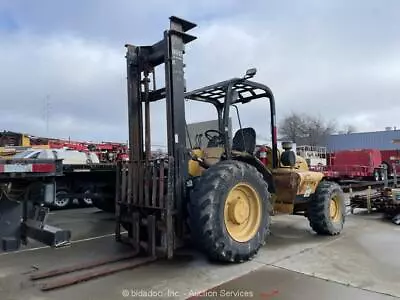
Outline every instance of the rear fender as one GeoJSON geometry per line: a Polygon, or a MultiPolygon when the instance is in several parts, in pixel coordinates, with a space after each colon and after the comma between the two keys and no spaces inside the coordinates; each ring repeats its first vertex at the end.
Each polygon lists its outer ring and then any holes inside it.
{"type": "Polygon", "coordinates": [[[318,184],[322,181],[324,176],[322,173],[318,172],[308,171],[304,171],[306,172],[300,172],[298,173],[299,177],[299,183],[297,193],[297,195],[302,196],[305,198],[307,198],[314,194],[317,188],[318,184]]]}

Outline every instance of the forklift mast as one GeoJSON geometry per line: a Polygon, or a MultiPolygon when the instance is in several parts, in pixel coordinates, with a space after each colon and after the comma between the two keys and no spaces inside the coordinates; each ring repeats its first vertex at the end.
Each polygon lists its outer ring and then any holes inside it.
{"type": "Polygon", "coordinates": [[[188,159],[186,145],[186,129],[184,96],[185,90],[184,67],[183,58],[185,45],[197,38],[186,33],[197,25],[185,20],[171,16],[169,30],[164,31],[164,35],[162,40],[150,46],[140,46],[126,45],[127,51],[126,58],[127,66],[128,104],[130,157],[129,162],[120,164],[117,180],[116,207],[117,226],[116,231],[117,240],[122,240],[120,233],[121,226],[128,229],[129,241],[137,252],[144,249],[151,255],[171,257],[178,240],[183,237],[183,200],[186,196],[186,180],[188,176],[188,159]],[[166,159],[151,157],[150,103],[166,98],[166,115],[167,127],[168,155],[166,159]],[[155,67],[162,65],[165,70],[165,87],[156,89],[155,74],[155,67]]]}

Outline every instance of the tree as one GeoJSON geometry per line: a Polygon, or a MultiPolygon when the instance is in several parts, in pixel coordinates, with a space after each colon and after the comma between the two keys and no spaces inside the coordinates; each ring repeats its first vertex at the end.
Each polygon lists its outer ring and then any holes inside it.
{"type": "Polygon", "coordinates": [[[327,137],[335,132],[336,126],[335,122],[330,120],[325,121],[320,118],[321,117],[307,116],[306,136],[306,140],[308,145],[315,146],[325,146],[327,143],[327,137]]]}
{"type": "Polygon", "coordinates": [[[350,134],[355,132],[356,130],[357,132],[357,129],[354,125],[350,124],[349,124],[345,126],[345,130],[346,134],[350,134]]]}
{"type": "Polygon", "coordinates": [[[292,112],[292,113],[284,118],[281,122],[279,127],[279,131],[282,138],[289,140],[295,143],[297,143],[298,139],[303,137],[306,135],[307,127],[306,117],[302,115],[298,114],[292,112]]]}
{"type": "Polygon", "coordinates": [[[330,120],[325,121],[319,116],[317,117],[309,115],[294,113],[292,113],[284,118],[280,124],[280,130],[281,138],[292,141],[298,145],[322,146],[326,145],[326,140],[329,135],[335,133],[336,123],[330,120]]]}

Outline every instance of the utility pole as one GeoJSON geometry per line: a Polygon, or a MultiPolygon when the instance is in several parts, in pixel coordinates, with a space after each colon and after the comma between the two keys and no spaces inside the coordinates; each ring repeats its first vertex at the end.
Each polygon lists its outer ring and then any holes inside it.
{"type": "Polygon", "coordinates": [[[50,95],[46,95],[45,101],[44,104],[44,117],[46,129],[46,135],[48,138],[49,134],[49,126],[50,108],[51,108],[50,103],[50,95]]]}

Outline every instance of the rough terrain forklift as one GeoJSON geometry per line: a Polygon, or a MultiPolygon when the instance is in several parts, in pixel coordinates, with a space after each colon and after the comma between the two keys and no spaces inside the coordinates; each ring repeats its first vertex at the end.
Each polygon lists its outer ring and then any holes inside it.
{"type": "Polygon", "coordinates": [[[306,162],[292,152],[291,143],[283,143],[283,150],[277,149],[277,134],[274,95],[268,86],[249,80],[257,74],[255,69],[248,70],[245,76],[224,81],[189,92],[185,91],[184,67],[183,59],[186,44],[197,38],[186,33],[197,25],[176,17],[170,17],[170,29],[165,31],[163,39],[151,46],[139,46],[127,45],[127,69],[130,157],[129,161],[120,163],[117,180],[116,213],[117,222],[116,233],[117,240],[130,242],[137,253],[144,251],[152,256],[172,258],[175,249],[183,245],[189,237],[209,258],[220,261],[241,262],[251,259],[265,242],[270,229],[271,215],[281,213],[306,215],[315,233],[323,235],[335,235],[341,232],[344,224],[345,212],[343,192],[336,183],[325,181],[321,173],[309,171],[306,162]],[[256,149],[256,131],[251,127],[239,128],[231,140],[228,129],[231,108],[237,109],[239,105],[247,105],[256,100],[269,102],[272,145],[256,149]],[[186,143],[187,129],[185,115],[185,101],[202,101],[215,106],[218,120],[218,130],[208,130],[204,133],[208,140],[206,148],[190,148],[186,143]],[[168,154],[164,157],[151,157],[150,102],[166,100],[168,154]],[[155,68],[161,65],[165,67],[165,87],[156,89],[155,68]],[[121,233],[122,227],[128,230],[127,241],[121,233]]]}

